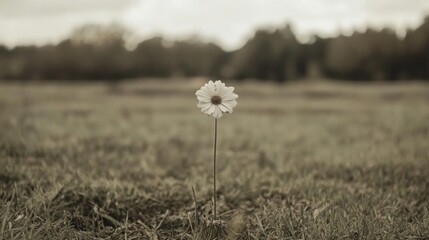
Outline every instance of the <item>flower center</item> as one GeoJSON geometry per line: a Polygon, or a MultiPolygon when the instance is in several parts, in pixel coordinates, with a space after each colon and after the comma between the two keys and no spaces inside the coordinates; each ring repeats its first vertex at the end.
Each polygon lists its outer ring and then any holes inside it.
{"type": "Polygon", "coordinates": [[[215,95],[216,96],[212,96],[211,99],[211,103],[215,105],[217,105],[221,104],[222,100],[223,99],[219,96],[215,95]]]}

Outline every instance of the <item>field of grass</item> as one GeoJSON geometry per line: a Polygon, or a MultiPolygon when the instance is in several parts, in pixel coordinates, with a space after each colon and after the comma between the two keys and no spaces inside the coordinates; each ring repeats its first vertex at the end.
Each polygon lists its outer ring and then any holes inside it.
{"type": "Polygon", "coordinates": [[[367,84],[324,83],[276,85],[249,83],[234,84],[240,97],[234,113],[221,118],[219,122],[218,155],[218,210],[222,223],[211,224],[213,118],[198,112],[194,93],[203,83],[193,80],[180,84],[169,82],[132,82],[113,85],[83,83],[75,84],[0,84],[0,239],[329,239],[429,239],[429,86],[421,83],[367,84]]]}

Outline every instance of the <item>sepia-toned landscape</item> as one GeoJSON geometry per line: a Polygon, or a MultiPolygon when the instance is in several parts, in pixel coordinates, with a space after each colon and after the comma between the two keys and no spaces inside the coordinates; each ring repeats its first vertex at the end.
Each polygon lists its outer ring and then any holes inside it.
{"type": "Polygon", "coordinates": [[[215,0],[0,0],[0,240],[374,240],[429,240],[429,0],[215,0]]]}
{"type": "Polygon", "coordinates": [[[288,84],[225,81],[235,86],[239,103],[233,114],[223,116],[219,121],[218,152],[218,214],[223,223],[211,225],[213,118],[199,112],[194,93],[207,79],[196,78],[185,81],[160,79],[122,82],[113,84],[86,82],[72,83],[21,83],[3,82],[0,89],[0,239],[426,239],[429,235],[429,161],[429,86],[420,82],[374,83],[352,83],[329,81],[293,82],[288,84]]]}

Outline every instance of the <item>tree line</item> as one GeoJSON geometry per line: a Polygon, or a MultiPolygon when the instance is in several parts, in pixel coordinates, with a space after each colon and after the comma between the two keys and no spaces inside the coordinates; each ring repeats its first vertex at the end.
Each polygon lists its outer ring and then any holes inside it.
{"type": "Polygon", "coordinates": [[[429,79],[429,16],[418,28],[407,31],[405,37],[398,37],[394,30],[386,29],[377,31],[369,29],[364,32],[355,32],[348,36],[341,35],[333,38],[324,38],[316,37],[308,43],[302,43],[298,41],[292,29],[289,25],[274,30],[260,29],[240,49],[233,51],[225,51],[216,44],[193,39],[178,41],[167,41],[161,37],[156,37],[142,41],[131,50],[127,46],[126,38],[128,31],[120,25],[86,25],[74,31],[69,38],[55,45],[35,46],[18,46],[10,49],[0,44],[0,79],[61,79],[116,80],[140,77],[179,77],[206,76],[214,78],[221,78],[274,80],[280,82],[298,79],[319,78],[331,78],[357,80],[429,79]]]}

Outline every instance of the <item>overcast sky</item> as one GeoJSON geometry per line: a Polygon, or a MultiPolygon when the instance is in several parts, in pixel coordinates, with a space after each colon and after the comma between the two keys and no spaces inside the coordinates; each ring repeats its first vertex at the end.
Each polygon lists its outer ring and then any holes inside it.
{"type": "Polygon", "coordinates": [[[385,27],[391,27],[402,33],[408,28],[416,27],[421,23],[425,15],[429,15],[429,0],[206,0],[49,0],[0,0],[0,42],[9,46],[24,44],[38,44],[55,43],[67,37],[73,29],[86,23],[109,23],[116,22],[121,23],[134,32],[140,38],[146,38],[157,35],[161,35],[170,38],[182,38],[195,34],[199,35],[204,39],[214,41],[226,49],[232,49],[240,47],[253,33],[256,28],[263,26],[280,26],[288,22],[292,23],[293,28],[300,38],[304,39],[314,33],[324,36],[332,36],[337,35],[339,31],[347,33],[355,29],[362,30],[368,25],[378,28],[385,27]]]}

